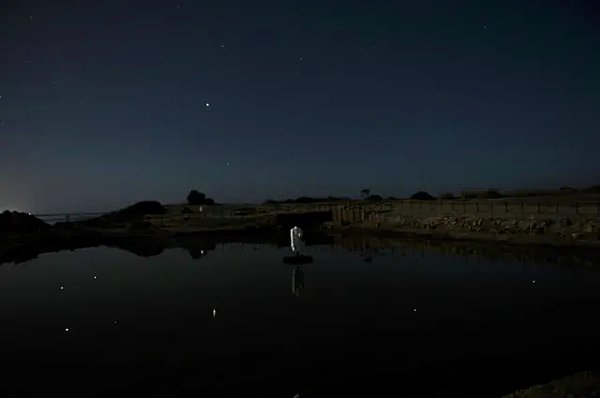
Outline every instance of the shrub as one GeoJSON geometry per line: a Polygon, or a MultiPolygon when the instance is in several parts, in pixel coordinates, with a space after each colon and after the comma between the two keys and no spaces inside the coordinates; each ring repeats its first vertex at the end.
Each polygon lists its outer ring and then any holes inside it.
{"type": "Polygon", "coordinates": [[[122,221],[127,220],[134,218],[138,218],[142,217],[147,214],[154,215],[158,215],[165,214],[166,210],[159,201],[142,201],[134,204],[126,208],[120,210],[116,213],[117,219],[122,221]]]}
{"type": "Polygon", "coordinates": [[[206,197],[204,193],[201,193],[196,190],[191,190],[187,197],[187,199],[188,203],[194,205],[200,205],[205,203],[206,197]]]}
{"type": "Polygon", "coordinates": [[[490,189],[485,192],[484,197],[488,199],[494,199],[501,198],[502,196],[498,191],[491,189],[490,189]]]}
{"type": "Polygon", "coordinates": [[[384,199],[379,195],[371,195],[366,198],[367,201],[381,201],[384,199]]]}
{"type": "Polygon", "coordinates": [[[564,186],[559,188],[559,190],[562,192],[577,192],[578,190],[574,188],[568,186],[564,186]]]}
{"type": "Polygon", "coordinates": [[[586,193],[600,193],[600,185],[594,185],[584,189],[583,191],[586,193]]]}
{"type": "Polygon", "coordinates": [[[28,234],[47,230],[51,227],[43,221],[27,213],[13,212],[7,210],[0,214],[0,232],[24,234],[28,234]]]}
{"type": "Polygon", "coordinates": [[[428,193],[424,191],[418,191],[411,196],[411,199],[416,200],[434,200],[435,198],[431,195],[428,193]]]}

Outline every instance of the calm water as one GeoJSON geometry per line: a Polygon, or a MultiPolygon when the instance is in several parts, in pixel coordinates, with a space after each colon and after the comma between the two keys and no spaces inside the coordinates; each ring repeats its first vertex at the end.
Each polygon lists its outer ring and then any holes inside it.
{"type": "Polygon", "coordinates": [[[366,396],[497,397],[522,387],[600,366],[600,327],[597,321],[600,304],[600,273],[599,269],[573,268],[466,259],[426,251],[382,250],[366,262],[364,256],[331,246],[310,246],[305,249],[316,261],[299,267],[282,263],[288,249],[269,245],[224,244],[194,259],[184,249],[169,249],[154,257],[140,257],[120,249],[100,247],[45,254],[32,261],[0,265],[0,356],[3,388],[18,388],[21,394],[34,390],[84,396],[102,396],[128,393],[132,396],[260,396],[287,397],[340,396],[351,393],[366,396]]]}

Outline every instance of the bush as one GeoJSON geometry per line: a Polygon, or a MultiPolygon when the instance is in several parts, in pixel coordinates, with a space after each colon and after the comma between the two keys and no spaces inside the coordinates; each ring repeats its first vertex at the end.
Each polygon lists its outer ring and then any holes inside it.
{"type": "Polygon", "coordinates": [[[588,193],[600,193],[600,185],[594,185],[584,189],[583,192],[588,193]]]}
{"type": "Polygon", "coordinates": [[[564,193],[565,191],[566,193],[573,192],[577,192],[578,190],[574,188],[567,186],[562,186],[564,187],[560,187],[559,190],[564,193]]]}
{"type": "Polygon", "coordinates": [[[191,190],[187,197],[187,201],[189,204],[196,205],[200,205],[205,203],[206,197],[204,193],[201,193],[196,190],[191,190]]]}
{"type": "Polygon", "coordinates": [[[214,205],[215,201],[211,198],[207,198],[205,194],[197,191],[198,190],[191,190],[187,197],[187,202],[192,205],[214,205]]]}
{"type": "Polygon", "coordinates": [[[384,199],[379,195],[370,195],[365,199],[368,201],[381,201],[384,199]]]}
{"type": "Polygon", "coordinates": [[[43,221],[27,213],[13,212],[7,210],[0,214],[0,233],[8,233],[29,234],[48,230],[51,227],[43,221]]]}
{"type": "Polygon", "coordinates": [[[166,210],[159,201],[142,201],[134,204],[126,208],[122,209],[117,212],[117,218],[120,220],[127,220],[133,218],[143,217],[145,215],[158,215],[165,214],[166,210]]]}
{"type": "Polygon", "coordinates": [[[424,191],[418,191],[411,196],[411,199],[416,200],[434,200],[435,198],[431,195],[428,193],[424,191]]]}
{"type": "Polygon", "coordinates": [[[485,192],[484,197],[488,199],[494,199],[501,198],[502,196],[498,191],[491,189],[490,189],[485,192]]]}

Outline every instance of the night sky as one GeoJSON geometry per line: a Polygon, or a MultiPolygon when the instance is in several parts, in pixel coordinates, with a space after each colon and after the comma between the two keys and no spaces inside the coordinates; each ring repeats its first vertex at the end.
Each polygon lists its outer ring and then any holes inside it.
{"type": "Polygon", "coordinates": [[[169,203],[182,202],[190,189],[198,189],[218,201],[256,202],[305,195],[358,196],[363,187],[377,194],[404,196],[423,189],[435,194],[463,189],[580,186],[598,182],[600,175],[600,1],[585,1],[324,1],[191,1],[19,1],[0,1],[0,207],[32,212],[106,210],[147,198],[169,203]]]}

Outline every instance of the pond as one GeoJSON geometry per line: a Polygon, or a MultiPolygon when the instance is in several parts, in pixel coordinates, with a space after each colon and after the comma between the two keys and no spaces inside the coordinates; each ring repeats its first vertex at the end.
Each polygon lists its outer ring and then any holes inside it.
{"type": "Polygon", "coordinates": [[[530,264],[475,256],[467,257],[401,246],[361,252],[334,244],[307,245],[304,252],[314,258],[313,264],[287,265],[281,259],[290,254],[289,248],[259,243],[225,243],[192,253],[180,248],[169,248],[152,256],[139,256],[118,248],[96,247],[47,253],[29,261],[0,265],[0,352],[4,388],[93,396],[130,394],[134,396],[211,396],[311,397],[350,396],[498,397],[533,384],[541,383],[582,370],[600,368],[600,326],[596,320],[600,303],[600,268],[530,264]]]}

